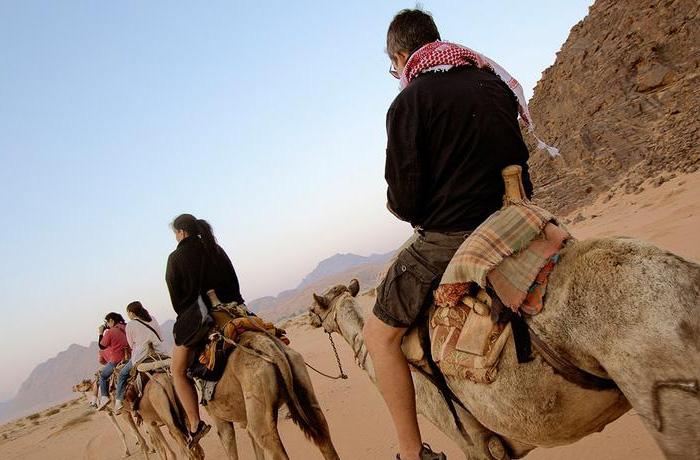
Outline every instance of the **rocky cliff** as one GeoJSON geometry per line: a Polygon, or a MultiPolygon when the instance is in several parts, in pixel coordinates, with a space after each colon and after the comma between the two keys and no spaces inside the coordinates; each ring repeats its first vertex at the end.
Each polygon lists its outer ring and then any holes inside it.
{"type": "MultiPolygon", "coordinates": [[[[588,16],[572,28],[553,65],[544,72],[534,91],[530,106],[539,136],[561,149],[562,156],[552,160],[543,152],[532,148],[531,167],[536,190],[535,200],[556,213],[564,214],[602,194],[610,194],[616,187],[633,194],[645,187],[657,185],[678,173],[695,171],[700,165],[699,131],[700,108],[700,3],[696,0],[598,0],[590,9],[588,16]]],[[[525,136],[532,147],[530,136],[525,136]]]]}

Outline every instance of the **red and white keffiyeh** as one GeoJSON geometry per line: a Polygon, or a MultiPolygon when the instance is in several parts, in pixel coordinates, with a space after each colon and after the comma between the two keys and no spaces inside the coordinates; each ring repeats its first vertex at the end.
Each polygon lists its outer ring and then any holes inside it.
{"type": "Polygon", "coordinates": [[[522,87],[518,81],[508,73],[505,69],[489,58],[467,47],[444,41],[436,41],[424,45],[410,56],[401,74],[400,81],[402,89],[409,85],[411,81],[421,73],[435,71],[446,71],[454,67],[469,65],[492,71],[504,81],[517,98],[519,107],[519,114],[529,131],[538,141],[538,148],[547,150],[552,157],[559,156],[559,151],[555,147],[549,146],[539,139],[534,133],[534,128],[522,87]]]}

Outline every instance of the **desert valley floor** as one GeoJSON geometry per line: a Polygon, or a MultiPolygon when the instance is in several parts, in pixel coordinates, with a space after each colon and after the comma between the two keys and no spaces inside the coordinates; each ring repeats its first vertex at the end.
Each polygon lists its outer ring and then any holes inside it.
{"type": "MultiPolygon", "coordinates": [[[[575,222],[569,226],[578,239],[598,236],[626,235],[644,239],[692,260],[700,261],[700,243],[697,230],[700,226],[700,171],[692,174],[675,177],[658,186],[652,186],[652,179],[640,194],[617,194],[611,199],[602,197],[594,203],[568,217],[575,222]]],[[[0,427],[0,458],[29,460],[60,459],[121,459],[121,446],[115,431],[105,416],[88,409],[84,400],[80,399],[0,427]]],[[[342,458],[354,460],[392,459],[396,448],[390,420],[378,393],[367,378],[354,364],[349,347],[338,337],[341,358],[349,374],[347,381],[331,381],[312,373],[313,383],[330,425],[333,439],[342,458]]],[[[638,416],[631,411],[602,431],[568,446],[533,451],[527,459],[616,460],[620,459],[653,460],[663,458],[638,416]]],[[[302,353],[309,362],[322,369],[334,372],[334,360],[326,335],[319,329],[314,329],[300,321],[293,321],[289,330],[293,347],[302,353]]],[[[291,422],[286,420],[280,422],[281,435],[292,459],[321,459],[320,455],[291,422]]],[[[444,450],[450,459],[463,458],[455,445],[426,421],[422,421],[425,439],[435,447],[444,450]]],[[[208,459],[225,459],[225,454],[213,429],[202,443],[208,459]]],[[[238,430],[239,448],[242,459],[252,459],[253,455],[247,435],[238,430]]],[[[367,309],[374,299],[363,294],[360,298],[367,309]]],[[[135,441],[129,437],[130,449],[136,450],[135,441]]],[[[142,456],[136,453],[131,457],[138,460],[142,456]]]]}

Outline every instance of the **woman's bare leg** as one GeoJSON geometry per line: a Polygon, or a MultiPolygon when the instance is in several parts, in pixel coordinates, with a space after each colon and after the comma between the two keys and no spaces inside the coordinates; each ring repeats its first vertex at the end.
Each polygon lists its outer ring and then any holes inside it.
{"type": "Polygon", "coordinates": [[[192,351],[186,347],[175,345],[173,349],[171,368],[176,393],[182,404],[186,413],[189,423],[190,431],[196,430],[200,422],[199,407],[197,397],[197,393],[193,383],[186,375],[187,368],[189,364],[192,351]]]}

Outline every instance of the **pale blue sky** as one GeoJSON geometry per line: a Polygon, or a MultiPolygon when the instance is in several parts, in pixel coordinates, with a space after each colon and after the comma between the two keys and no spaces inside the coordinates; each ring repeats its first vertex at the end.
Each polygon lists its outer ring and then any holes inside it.
{"type": "MultiPolygon", "coordinates": [[[[175,215],[187,211],[210,221],[238,271],[244,296],[249,300],[295,286],[320,260],[338,252],[372,253],[390,251],[409,235],[410,227],[397,221],[386,211],[383,172],[386,109],[398,90],[398,82],[388,75],[389,60],[384,53],[386,27],[397,10],[415,5],[405,1],[311,2],[159,2],[127,1],[113,2],[0,0],[0,176],[2,208],[0,331],[0,400],[11,397],[32,368],[72,343],[88,344],[106,311],[122,311],[129,300],[140,299],[162,321],[173,316],[163,278],[166,258],[176,245],[168,225],[175,215]]],[[[570,28],[586,15],[591,0],[521,2],[423,1],[424,8],[432,13],[444,39],[463,43],[493,58],[520,80],[528,98],[543,69],[551,65],[570,28]]]]}

